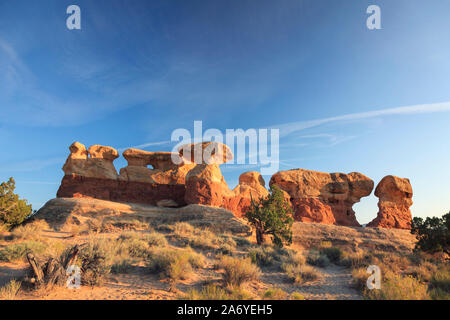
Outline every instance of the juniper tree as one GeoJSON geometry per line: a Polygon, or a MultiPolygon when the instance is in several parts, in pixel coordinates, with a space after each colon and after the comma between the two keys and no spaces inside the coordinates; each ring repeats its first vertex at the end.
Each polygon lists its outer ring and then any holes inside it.
{"type": "Polygon", "coordinates": [[[292,223],[293,225],[292,209],[289,202],[285,199],[282,191],[276,186],[271,186],[269,195],[265,197],[261,197],[256,202],[252,197],[251,203],[244,216],[255,229],[256,233],[256,239],[259,246],[265,242],[265,235],[271,235],[274,244],[282,248],[284,244],[292,244],[292,223]]]}
{"type": "Polygon", "coordinates": [[[2,222],[8,226],[13,227],[20,224],[27,218],[31,215],[32,211],[32,206],[28,204],[26,200],[19,199],[18,195],[14,193],[15,187],[15,180],[11,177],[8,181],[1,183],[0,188],[0,223],[2,222]]]}

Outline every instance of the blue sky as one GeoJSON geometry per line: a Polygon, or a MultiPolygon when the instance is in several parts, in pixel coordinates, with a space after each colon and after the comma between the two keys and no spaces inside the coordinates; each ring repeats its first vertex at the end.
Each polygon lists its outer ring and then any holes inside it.
{"type": "MultiPolygon", "coordinates": [[[[362,172],[378,183],[383,176],[390,174],[410,178],[414,191],[412,212],[414,216],[442,215],[450,210],[449,130],[450,118],[450,18],[450,4],[447,0],[343,1],[306,0],[148,1],[63,1],[0,1],[0,181],[13,176],[17,183],[17,191],[37,209],[54,196],[63,175],[61,168],[68,154],[68,146],[76,140],[89,145],[99,144],[122,148],[150,143],[144,150],[169,152],[174,145],[166,142],[175,128],[193,129],[193,120],[202,120],[204,128],[230,129],[281,128],[280,169],[301,168],[329,172],[362,172]],[[366,29],[366,8],[372,4],[380,5],[382,14],[382,31],[366,29]],[[71,3],[81,6],[82,30],[67,30],[66,25],[66,9],[71,3]]],[[[354,207],[362,224],[377,216],[377,200],[372,194],[354,207]]],[[[235,187],[240,172],[259,168],[228,166],[222,170],[230,187],[235,187]]],[[[122,158],[115,162],[117,170],[126,164],[122,158]]]]}

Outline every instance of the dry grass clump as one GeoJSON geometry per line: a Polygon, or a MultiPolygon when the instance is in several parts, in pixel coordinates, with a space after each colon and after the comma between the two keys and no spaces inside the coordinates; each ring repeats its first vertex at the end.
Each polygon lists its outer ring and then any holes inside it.
{"type": "Polygon", "coordinates": [[[193,289],[189,290],[186,294],[179,296],[180,299],[189,300],[248,300],[252,297],[250,293],[240,288],[235,288],[225,289],[221,287],[216,284],[210,284],[203,287],[200,291],[193,289]]]}
{"type": "Polygon", "coordinates": [[[367,269],[364,267],[360,268],[357,268],[352,270],[352,281],[354,286],[359,290],[363,291],[366,287],[367,279],[368,279],[370,275],[367,273],[367,269]]]}
{"type": "Polygon", "coordinates": [[[14,300],[16,297],[19,291],[21,286],[21,282],[15,280],[11,280],[10,282],[0,289],[0,300],[14,300]]]}
{"type": "Polygon", "coordinates": [[[44,243],[31,240],[30,241],[26,241],[18,243],[12,244],[6,246],[0,250],[0,261],[11,262],[21,260],[25,260],[27,254],[31,252],[35,254],[40,254],[44,252],[47,247],[48,246],[44,243]]]}
{"type": "Polygon", "coordinates": [[[311,250],[308,255],[307,259],[307,263],[313,266],[315,266],[324,268],[330,265],[331,262],[330,261],[327,255],[324,254],[317,250],[311,250]]]}
{"type": "Polygon", "coordinates": [[[11,233],[13,239],[22,240],[40,240],[41,238],[41,232],[45,230],[49,230],[51,229],[46,221],[42,220],[34,220],[34,221],[19,226],[13,229],[11,233]]]}
{"type": "Polygon", "coordinates": [[[316,280],[316,279],[320,278],[321,274],[318,270],[311,266],[304,264],[305,265],[286,264],[288,265],[284,265],[284,270],[287,274],[288,277],[292,280],[294,284],[298,285],[303,284],[307,282],[316,280]]]}
{"type": "Polygon", "coordinates": [[[147,258],[150,253],[152,247],[164,247],[168,245],[168,243],[164,235],[154,232],[146,234],[133,231],[128,231],[130,232],[125,232],[118,237],[118,242],[126,249],[131,257],[138,258],[147,258]]]}
{"type": "Polygon", "coordinates": [[[173,225],[173,233],[176,239],[183,242],[184,245],[199,249],[206,250],[214,250],[224,254],[229,254],[233,252],[237,246],[236,242],[231,235],[227,234],[218,235],[208,229],[196,228],[190,224],[185,222],[179,222],[173,225]]]}
{"type": "Polygon", "coordinates": [[[262,298],[266,300],[287,300],[289,295],[288,293],[279,288],[271,288],[269,289],[268,289],[263,293],[262,298]]]}
{"type": "Polygon", "coordinates": [[[431,284],[432,284],[434,288],[441,290],[450,294],[450,265],[446,265],[441,268],[435,272],[431,278],[431,284]]]}
{"type": "Polygon", "coordinates": [[[304,257],[298,254],[294,251],[283,248],[279,248],[271,245],[265,245],[256,247],[248,249],[248,255],[254,263],[261,267],[268,267],[273,266],[280,267],[284,263],[292,263],[296,259],[304,259],[304,257]]]}
{"type": "Polygon", "coordinates": [[[422,283],[418,280],[409,275],[405,276],[389,272],[384,275],[381,285],[381,289],[367,290],[367,298],[375,300],[426,300],[431,299],[427,291],[428,287],[427,285],[422,283]]]}
{"type": "Polygon", "coordinates": [[[162,276],[174,281],[188,279],[195,268],[201,268],[205,266],[206,261],[204,256],[194,251],[190,248],[183,249],[161,248],[153,248],[148,258],[147,265],[151,272],[158,273],[162,276]]]}
{"type": "Polygon", "coordinates": [[[239,287],[243,284],[250,281],[257,280],[260,275],[260,271],[258,267],[254,264],[252,262],[250,258],[242,258],[227,256],[222,256],[217,263],[217,268],[224,270],[223,277],[224,284],[228,286],[235,287],[239,287]]]}
{"type": "Polygon", "coordinates": [[[125,230],[129,231],[142,230],[149,230],[149,223],[135,219],[124,218],[114,217],[109,217],[101,221],[101,225],[96,227],[99,228],[101,232],[112,232],[125,230]]]}
{"type": "Polygon", "coordinates": [[[89,240],[86,244],[80,251],[78,258],[80,262],[82,275],[81,278],[82,283],[91,286],[101,285],[104,281],[105,277],[110,273],[112,265],[117,253],[118,248],[114,245],[115,241],[108,239],[94,239],[89,240]]]}

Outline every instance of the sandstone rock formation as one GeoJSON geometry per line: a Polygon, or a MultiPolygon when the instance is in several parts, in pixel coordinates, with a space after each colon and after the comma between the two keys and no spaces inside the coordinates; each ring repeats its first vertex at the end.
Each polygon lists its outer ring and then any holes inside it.
{"type": "Polygon", "coordinates": [[[229,188],[219,168],[219,164],[224,163],[233,159],[233,155],[230,149],[225,145],[215,142],[208,142],[188,145],[186,149],[183,145],[180,149],[180,155],[187,161],[194,161],[194,153],[203,155],[203,160],[201,164],[197,164],[186,176],[186,188],[185,201],[189,204],[201,204],[218,207],[222,207],[231,211],[237,216],[242,216],[249,205],[252,197],[256,200],[260,197],[268,195],[268,190],[264,187],[265,183],[260,173],[256,172],[244,172],[239,178],[239,184],[233,191],[229,188]],[[186,157],[185,149],[190,154],[186,157]]]}
{"type": "Polygon", "coordinates": [[[179,206],[185,205],[184,197],[185,191],[185,177],[187,173],[194,165],[186,164],[174,165],[171,160],[171,152],[150,152],[134,149],[125,150],[124,156],[128,161],[128,166],[120,170],[119,176],[112,162],[118,157],[118,152],[111,147],[93,146],[87,151],[83,144],[76,142],[69,147],[71,152],[63,168],[65,175],[57,194],[58,197],[89,197],[106,200],[140,203],[155,205],[161,200],[171,200],[179,206]],[[147,165],[152,165],[153,169],[148,168],[147,165]]]}
{"type": "MultiPolygon", "coordinates": [[[[228,146],[217,142],[205,142],[189,144],[180,147],[178,153],[166,152],[151,152],[135,149],[128,149],[122,154],[129,164],[117,173],[113,163],[119,155],[114,148],[97,145],[88,148],[76,141],[70,147],[70,154],[63,168],[65,175],[57,194],[58,198],[92,198],[120,202],[146,204],[162,207],[180,207],[192,204],[226,208],[239,218],[243,215],[253,199],[257,200],[268,195],[264,180],[258,172],[244,172],[239,178],[239,183],[232,191],[228,186],[222,174],[219,166],[233,159],[233,155],[228,146]]],[[[348,226],[360,226],[351,207],[363,197],[370,195],[374,185],[372,180],[360,173],[326,173],[300,169],[277,172],[270,180],[270,186],[277,185],[283,190],[286,199],[293,205],[295,221],[312,222],[348,226]]],[[[377,187],[375,194],[380,198],[378,217],[368,225],[376,227],[410,229],[411,214],[409,210],[411,204],[412,190],[409,180],[388,176],[383,179],[377,187]]]]}
{"type": "Polygon", "coordinates": [[[276,185],[289,194],[291,203],[293,207],[295,220],[305,222],[314,222],[347,226],[360,226],[355,216],[355,213],[352,208],[353,204],[359,202],[361,198],[370,195],[374,186],[374,182],[363,174],[354,172],[349,174],[337,173],[326,173],[313,171],[302,169],[294,169],[280,172],[273,175],[270,181],[270,186],[276,185]]]}
{"type": "Polygon", "coordinates": [[[377,186],[374,194],[379,198],[378,204],[379,210],[376,218],[367,225],[369,227],[395,228],[400,229],[411,229],[411,224],[412,216],[409,208],[412,204],[412,196],[413,194],[412,187],[409,180],[390,175],[383,178],[377,186]]]}

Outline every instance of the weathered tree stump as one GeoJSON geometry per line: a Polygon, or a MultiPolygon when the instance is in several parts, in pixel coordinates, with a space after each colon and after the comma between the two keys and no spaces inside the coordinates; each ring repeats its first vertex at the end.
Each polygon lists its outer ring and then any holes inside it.
{"type": "Polygon", "coordinates": [[[36,288],[46,286],[63,285],[67,282],[68,276],[66,272],[67,268],[74,263],[77,257],[80,250],[80,246],[75,244],[61,262],[51,257],[44,265],[39,264],[35,257],[32,253],[28,253],[27,256],[28,264],[29,262],[33,275],[31,282],[36,288]]]}

